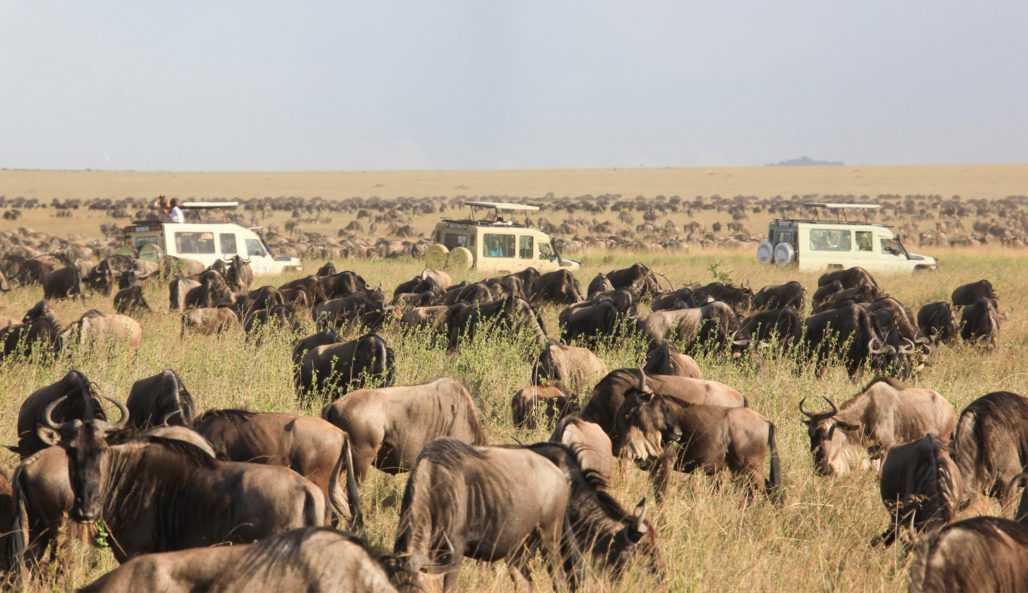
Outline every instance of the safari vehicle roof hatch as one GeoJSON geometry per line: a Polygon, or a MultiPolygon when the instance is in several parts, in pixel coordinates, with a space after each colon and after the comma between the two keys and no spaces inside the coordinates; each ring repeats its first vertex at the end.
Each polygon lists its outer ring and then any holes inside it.
{"type": "Polygon", "coordinates": [[[842,203],[818,202],[810,202],[802,204],[805,208],[818,210],[819,209],[834,213],[840,222],[846,222],[846,212],[853,210],[876,210],[882,207],[878,204],[842,203]]]}
{"type": "Polygon", "coordinates": [[[179,207],[186,209],[233,209],[238,208],[240,202],[236,201],[215,202],[211,201],[191,201],[181,203],[179,207]]]}

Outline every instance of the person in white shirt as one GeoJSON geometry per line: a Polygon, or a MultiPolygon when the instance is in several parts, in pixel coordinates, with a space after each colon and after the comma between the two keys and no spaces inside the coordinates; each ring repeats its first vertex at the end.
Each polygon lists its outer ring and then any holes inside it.
{"type": "Polygon", "coordinates": [[[178,207],[178,203],[177,199],[172,199],[170,202],[170,207],[169,218],[172,223],[185,223],[184,215],[183,211],[178,207]]]}

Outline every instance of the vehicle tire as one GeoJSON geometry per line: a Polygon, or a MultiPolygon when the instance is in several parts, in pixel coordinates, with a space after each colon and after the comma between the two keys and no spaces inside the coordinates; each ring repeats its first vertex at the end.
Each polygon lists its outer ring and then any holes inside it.
{"type": "Polygon", "coordinates": [[[792,263],[795,259],[795,251],[791,244],[783,242],[774,247],[774,263],[780,266],[784,266],[792,263]]]}
{"type": "Polygon", "coordinates": [[[424,256],[424,263],[427,268],[434,269],[442,269],[446,264],[449,251],[444,245],[436,243],[426,249],[424,256]]]}
{"type": "Polygon", "coordinates": [[[457,247],[450,251],[446,261],[446,267],[451,270],[462,272],[470,270],[474,263],[474,258],[472,252],[466,248],[462,247],[457,247]]]}
{"type": "Polygon", "coordinates": [[[762,264],[768,264],[773,263],[774,255],[774,247],[770,241],[764,240],[758,246],[756,254],[757,261],[762,264]]]}

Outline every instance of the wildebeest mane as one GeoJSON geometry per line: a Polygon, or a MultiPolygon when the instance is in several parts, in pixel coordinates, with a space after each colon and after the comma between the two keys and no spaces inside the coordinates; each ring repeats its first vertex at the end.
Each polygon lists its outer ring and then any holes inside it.
{"type": "Polygon", "coordinates": [[[879,382],[885,383],[897,390],[902,390],[906,387],[903,385],[894,378],[882,375],[877,375],[862,388],[859,393],[863,393],[879,382]]]}
{"type": "Polygon", "coordinates": [[[248,420],[257,414],[257,412],[241,409],[231,409],[218,409],[206,411],[195,419],[195,424],[199,426],[206,421],[210,421],[218,419],[222,419],[231,422],[240,423],[248,420]]]}
{"type": "Polygon", "coordinates": [[[215,468],[217,464],[206,452],[191,443],[185,441],[150,435],[131,429],[125,429],[110,434],[107,439],[110,444],[124,445],[136,443],[150,445],[157,445],[190,462],[195,465],[209,469],[215,468]]]}

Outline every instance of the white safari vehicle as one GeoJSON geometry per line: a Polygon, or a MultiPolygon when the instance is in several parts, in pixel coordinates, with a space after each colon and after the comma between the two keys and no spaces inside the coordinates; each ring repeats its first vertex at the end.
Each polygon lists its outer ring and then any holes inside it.
{"type": "MultiPolygon", "coordinates": [[[[300,260],[294,257],[274,257],[262,239],[254,229],[227,222],[198,222],[174,223],[162,221],[137,221],[125,229],[125,234],[130,247],[143,259],[157,259],[164,255],[197,261],[206,267],[212,265],[217,259],[229,259],[236,255],[248,260],[254,274],[277,274],[286,271],[303,269],[300,260]]],[[[181,205],[182,210],[203,210],[233,208],[238,206],[238,202],[187,202],[181,205]]]]}
{"type": "Polygon", "coordinates": [[[882,273],[906,273],[937,269],[938,263],[935,258],[908,252],[892,230],[882,225],[845,221],[843,215],[845,211],[855,209],[878,209],[879,205],[816,203],[805,206],[835,211],[839,215],[836,221],[797,219],[777,219],[769,224],[768,238],[757,247],[757,260],[761,263],[783,266],[794,265],[801,271],[819,271],[859,266],[871,271],[882,273]]]}
{"type": "Polygon", "coordinates": [[[472,269],[488,273],[511,273],[532,267],[544,273],[560,269],[579,270],[579,262],[561,257],[549,235],[539,230],[503,218],[503,213],[537,211],[538,207],[529,205],[497,202],[465,202],[472,209],[472,218],[459,220],[444,219],[437,224],[432,235],[434,243],[426,252],[425,262],[428,267],[437,269],[446,268],[461,271],[472,269]],[[475,218],[476,210],[486,209],[486,216],[480,219],[475,218]]]}

